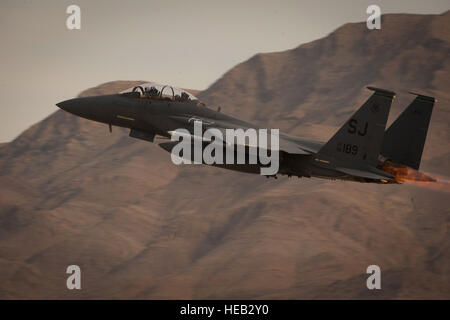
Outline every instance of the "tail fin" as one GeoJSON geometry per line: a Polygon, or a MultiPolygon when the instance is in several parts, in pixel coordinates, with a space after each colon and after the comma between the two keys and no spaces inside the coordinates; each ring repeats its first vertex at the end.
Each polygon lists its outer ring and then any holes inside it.
{"type": "Polygon", "coordinates": [[[434,98],[410,92],[418,96],[413,101],[393,123],[387,130],[384,135],[383,144],[381,154],[385,157],[398,164],[403,164],[414,169],[418,170],[420,165],[423,150],[431,116],[433,107],[435,102],[434,98]]]}
{"type": "Polygon", "coordinates": [[[348,168],[360,168],[375,167],[378,163],[378,159],[381,149],[384,132],[391,104],[396,93],[390,91],[371,87],[366,87],[370,90],[375,91],[372,95],[360,108],[337,132],[318,152],[318,157],[323,158],[332,162],[337,166],[348,168]]]}

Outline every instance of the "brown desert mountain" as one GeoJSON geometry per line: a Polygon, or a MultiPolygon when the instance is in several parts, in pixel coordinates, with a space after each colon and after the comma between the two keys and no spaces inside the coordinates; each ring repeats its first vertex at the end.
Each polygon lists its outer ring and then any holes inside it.
{"type": "MultiPolygon", "coordinates": [[[[435,184],[443,189],[406,185],[374,185],[312,179],[271,179],[203,166],[174,166],[170,160],[170,155],[154,144],[129,138],[126,130],[115,128],[110,135],[106,126],[57,111],[0,149],[0,298],[59,298],[66,299],[89,298],[153,299],[182,298],[262,298],[288,299],[343,298],[376,299],[431,298],[450,299],[450,192],[444,184],[435,184]],[[73,264],[80,265],[82,273],[82,290],[66,290],[66,267],[73,264]],[[366,289],[366,268],[373,264],[381,267],[382,290],[366,289]]],[[[450,11],[440,15],[417,15],[395,14],[382,16],[382,30],[367,31],[364,23],[346,24],[326,37],[284,52],[258,54],[235,67],[198,96],[210,106],[222,106],[222,111],[266,127],[276,128],[300,136],[326,140],[370,95],[364,86],[371,85],[396,91],[399,97],[393,102],[390,123],[413,98],[407,91],[417,91],[437,98],[420,170],[448,177],[450,166],[449,140],[450,102],[450,11]]],[[[139,82],[115,81],[84,91],[81,96],[117,92],[139,82]]]]}

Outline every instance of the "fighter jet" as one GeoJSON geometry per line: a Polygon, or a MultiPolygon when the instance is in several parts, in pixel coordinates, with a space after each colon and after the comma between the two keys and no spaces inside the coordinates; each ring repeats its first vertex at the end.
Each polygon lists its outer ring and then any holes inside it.
{"type": "MultiPolygon", "coordinates": [[[[389,128],[385,131],[389,112],[395,93],[391,91],[372,87],[366,87],[373,92],[368,99],[342,126],[327,142],[322,142],[294,136],[279,132],[279,167],[278,174],[290,176],[322,178],[336,180],[347,180],[366,183],[401,183],[413,176],[413,180],[436,181],[432,178],[418,172],[435,98],[417,94],[415,99],[389,128]]],[[[153,83],[146,83],[117,94],[76,98],[57,103],[58,107],[75,115],[91,120],[107,124],[111,132],[113,125],[130,129],[130,137],[158,143],[164,150],[171,152],[178,142],[172,139],[179,128],[186,129],[193,141],[200,139],[203,148],[213,142],[195,134],[194,122],[200,122],[203,131],[213,128],[222,132],[228,129],[239,129],[246,130],[260,127],[208,107],[187,91],[172,86],[153,83]],[[156,136],[170,141],[155,140],[156,136]]],[[[218,167],[250,173],[260,173],[260,169],[267,165],[260,163],[235,163],[211,164],[218,167]]],[[[233,153],[244,152],[245,159],[249,159],[250,146],[244,142],[245,146],[240,149],[233,146],[233,153]]]]}

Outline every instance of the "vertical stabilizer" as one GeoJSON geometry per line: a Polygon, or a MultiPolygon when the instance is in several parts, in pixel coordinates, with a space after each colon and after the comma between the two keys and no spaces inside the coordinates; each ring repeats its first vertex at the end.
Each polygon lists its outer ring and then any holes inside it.
{"type": "Polygon", "coordinates": [[[384,136],[381,154],[385,157],[398,164],[403,164],[417,170],[419,169],[422,154],[426,138],[430,120],[435,100],[435,98],[413,93],[418,96],[412,102],[391,125],[386,131],[384,136]]]}
{"type": "Polygon", "coordinates": [[[359,168],[376,167],[381,149],[386,124],[392,101],[395,95],[392,91],[370,87],[366,87],[374,92],[371,97],[366,101],[319,151],[317,155],[319,158],[324,159],[337,166],[348,168],[359,168]]]}

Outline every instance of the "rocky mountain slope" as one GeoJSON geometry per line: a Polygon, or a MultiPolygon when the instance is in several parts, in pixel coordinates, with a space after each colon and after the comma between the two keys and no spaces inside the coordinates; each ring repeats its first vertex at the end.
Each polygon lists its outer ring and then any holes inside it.
{"type": "MultiPolygon", "coordinates": [[[[169,154],[153,144],[129,138],[125,130],[116,128],[110,134],[107,127],[58,111],[26,131],[15,140],[0,149],[0,298],[122,298],[162,299],[171,298],[273,298],[277,299],[346,298],[373,299],[431,298],[450,299],[450,204],[448,191],[408,185],[370,185],[312,179],[270,179],[203,166],[174,166],[169,154]],[[380,265],[382,272],[382,291],[369,291],[366,287],[366,267],[372,264],[380,265]],[[82,271],[82,291],[66,290],[66,266],[78,264],[82,271]]],[[[405,92],[412,90],[435,96],[439,101],[434,111],[422,162],[421,170],[448,177],[450,166],[449,142],[450,100],[450,11],[440,15],[411,15],[395,14],[382,16],[382,30],[368,31],[363,23],[346,24],[326,37],[284,52],[259,54],[236,66],[198,96],[209,105],[221,105],[222,111],[268,127],[273,127],[300,136],[326,140],[371,94],[363,88],[372,85],[396,91],[398,96],[393,105],[390,121],[414,98],[405,92]]],[[[121,81],[107,83],[85,91],[81,95],[118,92],[138,82],[121,81]]]]}

